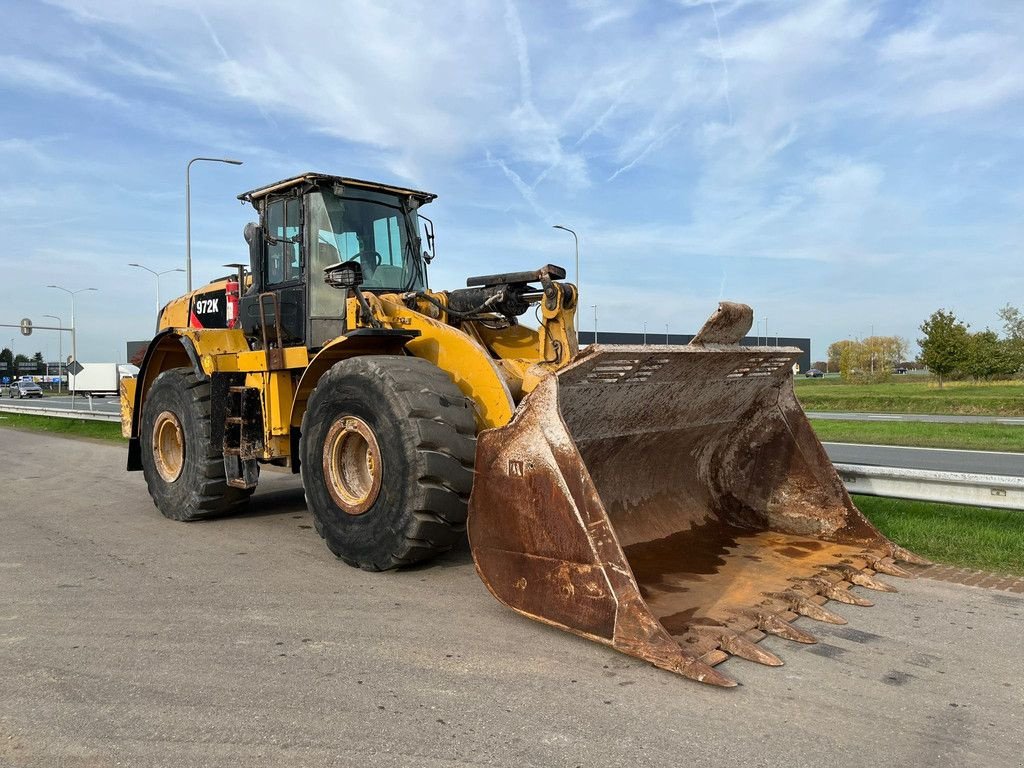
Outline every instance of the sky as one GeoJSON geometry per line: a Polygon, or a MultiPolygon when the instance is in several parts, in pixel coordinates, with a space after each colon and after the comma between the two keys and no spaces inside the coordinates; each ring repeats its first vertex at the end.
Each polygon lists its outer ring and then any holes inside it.
{"type": "MultiPolygon", "coordinates": [[[[46,285],[100,289],[77,295],[79,360],[123,360],[125,339],[149,338],[155,325],[156,279],[130,262],[159,271],[184,267],[184,167],[191,156],[237,157],[244,165],[196,163],[192,172],[192,255],[196,285],[229,272],[220,265],[248,259],[241,229],[254,215],[236,194],[308,170],[402,184],[440,195],[424,212],[436,223],[438,255],[429,278],[434,289],[462,287],[467,276],[564,264],[574,278],[572,236],[552,226],[569,226],[580,235],[581,328],[609,331],[694,333],[723,298],[752,305],[761,334],[811,337],[814,360],[835,340],[894,333],[915,341],[922,320],[944,306],[977,329],[999,328],[998,308],[1024,302],[1024,10],[1018,0],[963,2],[839,0],[570,0],[562,3],[515,0],[415,3],[374,0],[239,3],[235,0],[5,0],[0,48],[0,240],[0,322],[70,323],[71,297],[46,285]]],[[[57,333],[0,328],[0,345],[57,358],[57,333]]],[[[184,275],[170,272],[160,279],[163,301],[184,291],[184,275]]]]}

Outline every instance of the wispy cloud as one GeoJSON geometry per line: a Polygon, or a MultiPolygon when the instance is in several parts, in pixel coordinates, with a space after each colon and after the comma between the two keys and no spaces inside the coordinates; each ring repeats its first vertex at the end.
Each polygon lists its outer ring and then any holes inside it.
{"type": "Polygon", "coordinates": [[[40,90],[123,106],[126,101],[117,95],[93,84],[58,65],[32,58],[10,55],[0,55],[0,81],[10,88],[23,91],[40,90]]]}

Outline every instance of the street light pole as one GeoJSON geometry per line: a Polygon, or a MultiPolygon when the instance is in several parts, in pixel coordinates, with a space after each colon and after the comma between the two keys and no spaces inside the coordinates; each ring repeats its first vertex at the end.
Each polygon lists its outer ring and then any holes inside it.
{"type": "Polygon", "coordinates": [[[62,319],[57,316],[49,314],[44,314],[43,317],[50,317],[58,320],[58,326],[59,330],[58,337],[58,369],[57,373],[58,377],[58,396],[61,392],[62,377],[61,374],[61,366],[63,361],[62,346],[62,333],[63,335],[62,319]]]}
{"type": "Polygon", "coordinates": [[[75,317],[75,294],[87,291],[99,291],[95,288],[84,288],[73,291],[63,287],[55,285],[48,285],[49,288],[54,288],[68,293],[71,297],[72,307],[71,322],[72,344],[72,356],[73,360],[77,361],[77,339],[76,337],[77,329],[75,317]]]}
{"type": "Polygon", "coordinates": [[[215,162],[233,165],[241,165],[243,161],[222,158],[196,157],[190,160],[186,166],[186,271],[187,292],[191,292],[192,288],[191,254],[190,245],[190,169],[192,164],[198,161],[215,162]]]}
{"type": "Polygon", "coordinates": [[[578,292],[580,288],[579,252],[578,236],[575,231],[562,225],[553,225],[553,228],[562,230],[568,232],[573,235],[575,246],[575,284],[578,292]]]}
{"type": "Polygon", "coordinates": [[[158,272],[138,263],[129,263],[128,266],[144,269],[154,275],[156,279],[156,309],[158,318],[161,309],[160,286],[160,277],[161,275],[173,272],[184,272],[185,270],[178,268],[170,269],[158,272]]]}
{"type": "Polygon", "coordinates": [[[647,323],[645,320],[644,324],[643,339],[643,345],[646,346],[647,344],[647,323]]]}
{"type": "Polygon", "coordinates": [[[598,342],[598,305],[594,304],[596,305],[591,305],[594,311],[594,344],[596,345],[598,342]]]}
{"type": "Polygon", "coordinates": [[[665,336],[666,340],[665,342],[667,346],[669,343],[669,324],[665,323],[665,336]]]}

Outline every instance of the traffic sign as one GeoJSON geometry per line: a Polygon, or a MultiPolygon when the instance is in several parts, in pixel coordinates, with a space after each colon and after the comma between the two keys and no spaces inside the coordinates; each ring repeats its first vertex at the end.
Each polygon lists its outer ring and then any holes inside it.
{"type": "Polygon", "coordinates": [[[83,366],[76,360],[71,360],[71,362],[67,365],[66,369],[70,375],[76,376],[83,370],[83,366]]]}
{"type": "Polygon", "coordinates": [[[32,331],[32,321],[28,318],[23,318],[20,324],[20,328],[22,335],[27,336],[31,335],[32,331]]]}

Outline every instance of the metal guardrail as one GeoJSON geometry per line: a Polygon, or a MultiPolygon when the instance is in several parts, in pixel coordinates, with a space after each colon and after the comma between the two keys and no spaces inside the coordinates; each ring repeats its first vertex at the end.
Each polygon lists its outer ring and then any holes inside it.
{"type": "Polygon", "coordinates": [[[837,463],[835,466],[849,493],[975,506],[1019,510],[1024,510],[1024,478],[1009,476],[940,471],[837,463]]]}
{"type": "MultiPolygon", "coordinates": [[[[1008,476],[836,463],[835,467],[849,493],[935,502],[1017,510],[1024,510],[1024,478],[1008,476]]],[[[120,422],[120,415],[115,413],[9,405],[0,403],[0,412],[115,422],[120,422]]]]}
{"type": "Polygon", "coordinates": [[[73,418],[87,420],[115,422],[120,422],[120,414],[76,409],[59,409],[38,407],[0,403],[0,412],[28,415],[47,416],[61,418],[73,418]]]}

